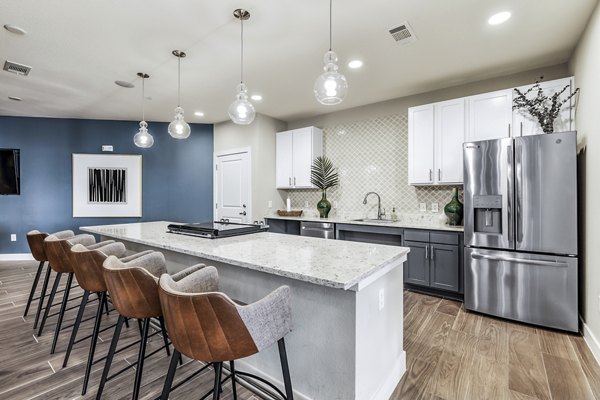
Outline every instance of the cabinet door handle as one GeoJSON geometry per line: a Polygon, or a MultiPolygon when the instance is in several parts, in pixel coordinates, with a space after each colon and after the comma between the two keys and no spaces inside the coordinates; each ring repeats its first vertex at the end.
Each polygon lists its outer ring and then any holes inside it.
{"type": "Polygon", "coordinates": [[[429,171],[429,180],[432,181],[433,181],[433,172],[431,168],[429,171]]]}
{"type": "Polygon", "coordinates": [[[431,251],[430,258],[432,260],[434,260],[434,250],[433,246],[430,246],[430,253],[431,251]]]}
{"type": "Polygon", "coordinates": [[[294,176],[293,181],[294,186],[296,186],[296,176],[295,178],[294,176]]]}
{"type": "Polygon", "coordinates": [[[508,137],[511,137],[511,125],[509,122],[508,127],[508,137]]]}
{"type": "Polygon", "coordinates": [[[289,186],[292,186],[292,182],[291,177],[288,178],[289,182],[289,186]]]}
{"type": "Polygon", "coordinates": [[[426,245],[425,250],[426,248],[425,255],[425,256],[426,261],[429,257],[429,245],[426,245]]]}
{"type": "Polygon", "coordinates": [[[520,136],[523,136],[523,122],[520,122],[520,136]]]}
{"type": "Polygon", "coordinates": [[[441,169],[438,169],[438,181],[441,181],[441,169]]]}

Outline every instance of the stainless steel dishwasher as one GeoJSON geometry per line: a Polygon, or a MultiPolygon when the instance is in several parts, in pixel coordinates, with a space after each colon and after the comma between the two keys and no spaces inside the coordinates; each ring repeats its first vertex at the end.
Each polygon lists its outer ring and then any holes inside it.
{"type": "Polygon", "coordinates": [[[303,221],[301,224],[301,236],[306,236],[322,238],[327,239],[335,239],[335,231],[333,223],[321,222],[307,222],[303,221]]]}

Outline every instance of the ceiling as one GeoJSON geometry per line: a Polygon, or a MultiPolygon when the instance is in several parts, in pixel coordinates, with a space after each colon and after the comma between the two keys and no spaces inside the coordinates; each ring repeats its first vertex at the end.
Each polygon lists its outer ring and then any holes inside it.
{"type": "Polygon", "coordinates": [[[350,82],[347,98],[338,106],[324,106],[317,103],[312,92],[313,83],[322,70],[322,57],[328,46],[328,0],[212,0],[119,0],[88,1],[74,0],[8,0],[0,2],[0,25],[13,24],[25,29],[29,34],[20,36],[0,28],[0,63],[9,60],[32,66],[32,72],[26,77],[0,71],[0,115],[65,117],[95,119],[137,120],[141,117],[141,85],[136,73],[142,71],[151,75],[146,82],[146,120],[171,121],[177,100],[177,58],[170,54],[173,49],[182,49],[189,55],[182,60],[182,103],[188,121],[212,123],[227,120],[227,109],[234,96],[239,77],[240,25],[231,13],[237,8],[246,8],[253,14],[245,24],[245,78],[250,94],[262,94],[263,100],[255,103],[257,112],[288,121],[390,99],[567,61],[598,0],[455,0],[451,1],[397,0],[334,0],[333,46],[340,59],[341,70],[350,82]],[[418,39],[415,43],[403,45],[395,43],[387,30],[409,21],[418,39]],[[512,18],[503,25],[491,26],[486,21],[492,14],[506,10],[512,12],[512,18]],[[346,63],[355,57],[364,61],[363,69],[350,70],[346,63]],[[132,89],[115,86],[114,80],[131,81],[136,87],[132,89]],[[204,111],[205,117],[194,116],[193,111],[204,111]],[[21,102],[9,100],[8,96],[21,97],[21,102]]]}

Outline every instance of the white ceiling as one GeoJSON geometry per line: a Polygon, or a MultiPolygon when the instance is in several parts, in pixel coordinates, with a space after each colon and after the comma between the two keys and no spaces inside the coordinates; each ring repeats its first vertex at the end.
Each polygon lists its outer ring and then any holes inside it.
{"type": "Polygon", "coordinates": [[[0,115],[13,115],[138,120],[141,114],[141,85],[135,73],[142,71],[152,75],[146,82],[146,95],[153,99],[146,103],[146,120],[170,121],[176,104],[177,60],[170,51],[182,48],[189,56],[182,60],[182,104],[189,122],[219,122],[227,119],[227,107],[232,100],[239,77],[239,22],[231,15],[234,8],[247,8],[253,16],[245,24],[245,79],[251,94],[260,93],[265,99],[254,103],[258,112],[284,120],[292,120],[538,67],[561,63],[568,59],[598,0],[402,0],[334,0],[334,49],[340,57],[341,67],[349,82],[349,93],[344,102],[336,107],[317,104],[312,92],[313,83],[322,69],[322,57],[328,46],[328,0],[195,0],[112,0],[92,1],[70,0],[6,0],[0,2],[0,25],[11,24],[24,28],[29,33],[21,37],[0,28],[0,64],[7,59],[34,67],[27,78],[0,70],[0,115]],[[410,23],[418,38],[416,43],[401,45],[395,43],[387,31],[405,21],[410,23]],[[497,26],[487,25],[488,16],[503,10],[511,11],[513,16],[507,23],[497,26]],[[364,60],[363,69],[351,71],[345,64],[354,57],[364,60]],[[137,88],[127,89],[114,85],[115,80],[132,81],[137,88]],[[205,118],[193,116],[195,110],[205,111],[205,118]],[[22,102],[10,101],[7,96],[21,96],[22,102]]]}

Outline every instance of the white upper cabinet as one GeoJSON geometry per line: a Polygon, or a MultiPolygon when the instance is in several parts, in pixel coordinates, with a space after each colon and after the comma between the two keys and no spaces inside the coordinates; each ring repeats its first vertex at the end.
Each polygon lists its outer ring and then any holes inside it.
{"type": "MultiPolygon", "coordinates": [[[[526,110],[516,110],[513,112],[514,130],[514,136],[526,136],[544,133],[537,119],[528,114],[526,110]]],[[[574,98],[571,98],[568,102],[562,105],[561,111],[554,123],[554,132],[563,132],[575,130],[574,121],[574,98]]],[[[560,97],[561,100],[568,98],[575,89],[574,83],[574,79],[571,77],[544,82],[540,82],[540,86],[543,90],[546,96],[551,95],[561,90],[566,86],[570,86],[560,97]]],[[[524,93],[534,85],[519,87],[520,91],[524,93]]],[[[531,98],[535,97],[535,93],[532,92],[526,97],[531,98]]],[[[514,96],[518,96],[515,92],[514,96]]]]}
{"type": "Polygon", "coordinates": [[[276,187],[279,189],[302,188],[312,188],[314,187],[310,182],[311,173],[310,172],[312,163],[315,158],[322,155],[322,131],[314,127],[309,127],[288,131],[276,133],[276,187]]]}
{"type": "Polygon", "coordinates": [[[511,137],[512,115],[512,89],[504,90],[467,97],[468,120],[467,129],[466,141],[473,141],[497,139],[511,137]]]}
{"type": "Polygon", "coordinates": [[[435,183],[440,184],[454,184],[463,182],[463,143],[465,140],[465,99],[456,99],[435,104],[435,161],[434,165],[435,169],[435,183]]]}
{"type": "Polygon", "coordinates": [[[408,119],[409,123],[408,128],[408,176],[409,184],[434,184],[434,174],[434,105],[431,104],[417,107],[409,108],[408,113],[408,119]]]}

